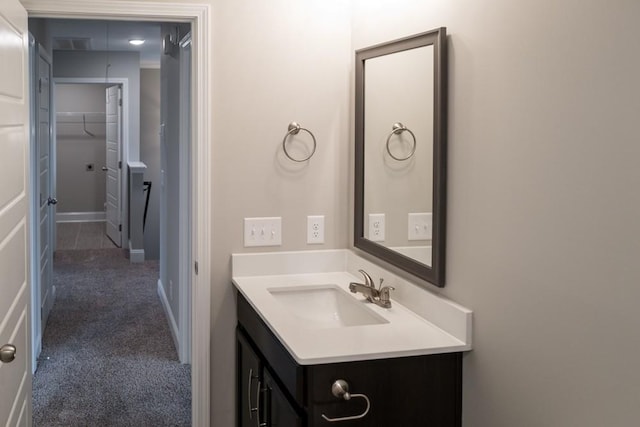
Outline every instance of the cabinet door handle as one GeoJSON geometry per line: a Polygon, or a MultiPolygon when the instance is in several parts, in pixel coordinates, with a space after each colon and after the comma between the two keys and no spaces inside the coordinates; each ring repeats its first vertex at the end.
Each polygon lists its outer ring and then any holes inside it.
{"type": "Polygon", "coordinates": [[[251,420],[253,416],[253,412],[255,412],[259,411],[259,402],[257,407],[253,408],[252,409],[251,400],[251,387],[253,380],[253,379],[257,379],[259,377],[257,375],[253,375],[253,370],[252,367],[249,371],[248,385],[247,390],[247,397],[248,407],[249,417],[251,420]]]}
{"type": "Polygon", "coordinates": [[[262,384],[260,380],[258,380],[258,385],[256,393],[257,407],[257,419],[256,423],[257,427],[265,427],[268,425],[266,421],[262,422],[260,421],[261,417],[260,402],[260,396],[261,392],[267,390],[262,390],[262,384]]]}

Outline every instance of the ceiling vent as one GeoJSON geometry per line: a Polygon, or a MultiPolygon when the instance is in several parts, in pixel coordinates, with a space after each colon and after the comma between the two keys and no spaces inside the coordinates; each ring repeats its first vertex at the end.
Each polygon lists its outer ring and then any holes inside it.
{"type": "Polygon", "coordinates": [[[91,38],[53,38],[53,50],[91,50],[91,38]]]}

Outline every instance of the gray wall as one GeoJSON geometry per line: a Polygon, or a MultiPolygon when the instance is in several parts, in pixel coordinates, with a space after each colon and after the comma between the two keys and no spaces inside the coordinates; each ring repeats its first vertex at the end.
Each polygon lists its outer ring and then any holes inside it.
{"type": "Polygon", "coordinates": [[[90,114],[86,125],[89,132],[93,133],[95,137],[84,134],[81,116],[61,117],[56,126],[57,140],[57,175],[56,196],[58,200],[57,211],[61,213],[68,212],[104,212],[104,205],[106,198],[106,174],[101,169],[106,163],[105,116],[105,84],[58,84],[56,88],[56,113],[93,113],[102,113],[101,122],[97,123],[98,119],[95,114],[90,114]],[[93,164],[95,168],[91,171],[86,170],[86,164],[93,164]]]}
{"type": "Polygon", "coordinates": [[[64,77],[95,78],[105,79],[107,75],[107,63],[112,64],[108,68],[108,76],[116,78],[127,78],[129,87],[129,161],[139,161],[140,139],[140,67],[139,52],[112,52],[88,51],[55,51],[53,58],[53,78],[64,77]]]}
{"type": "Polygon", "coordinates": [[[353,24],[353,50],[446,25],[449,34],[449,134],[447,283],[442,293],[474,310],[474,350],[464,357],[463,425],[470,427],[551,426],[627,426],[638,425],[640,380],[638,365],[640,312],[636,307],[640,297],[640,225],[638,114],[640,107],[640,56],[635,54],[640,36],[640,2],[619,0],[609,2],[591,1],[417,1],[399,0],[382,7],[381,2],[355,1],[353,24]]]}
{"type": "Polygon", "coordinates": [[[144,176],[145,181],[152,181],[152,186],[144,234],[145,259],[160,259],[160,191],[161,187],[160,176],[160,137],[159,133],[160,125],[160,69],[142,69],[140,81],[140,103],[141,107],[140,126],[140,159],[147,167],[144,176]]]}

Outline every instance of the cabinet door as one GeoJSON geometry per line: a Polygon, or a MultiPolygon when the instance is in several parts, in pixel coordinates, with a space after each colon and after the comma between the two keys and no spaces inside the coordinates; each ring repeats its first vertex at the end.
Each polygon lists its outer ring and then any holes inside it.
{"type": "Polygon", "coordinates": [[[317,365],[311,367],[307,380],[309,403],[308,409],[309,425],[315,427],[336,426],[340,424],[327,421],[322,415],[332,419],[358,416],[362,417],[341,422],[345,427],[433,427],[459,427],[461,423],[461,358],[459,353],[424,356],[317,365]],[[338,399],[332,393],[332,384],[338,379],[345,380],[349,385],[349,391],[352,395],[364,394],[371,403],[368,412],[366,399],[356,396],[348,400],[338,399]]]}
{"type": "Polygon", "coordinates": [[[237,388],[238,392],[237,401],[238,419],[237,423],[238,427],[256,427],[264,425],[258,417],[260,416],[261,394],[260,390],[261,386],[262,366],[260,359],[253,350],[251,346],[240,330],[237,330],[237,388]]]}
{"type": "Polygon", "coordinates": [[[273,378],[268,369],[265,369],[263,373],[264,377],[265,395],[266,399],[265,406],[266,426],[271,427],[302,427],[303,423],[302,419],[291,405],[273,378]]]}

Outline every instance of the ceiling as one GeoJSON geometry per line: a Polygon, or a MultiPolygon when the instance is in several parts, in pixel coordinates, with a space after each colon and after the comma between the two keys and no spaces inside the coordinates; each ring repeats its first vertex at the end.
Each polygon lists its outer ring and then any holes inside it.
{"type": "Polygon", "coordinates": [[[140,51],[141,66],[159,66],[162,49],[161,30],[160,32],[161,23],[155,22],[85,20],[68,19],[46,19],[47,26],[54,50],[90,50],[113,51],[140,51]],[[134,46],[129,43],[129,39],[144,39],[145,43],[140,46],[134,46]]]}

